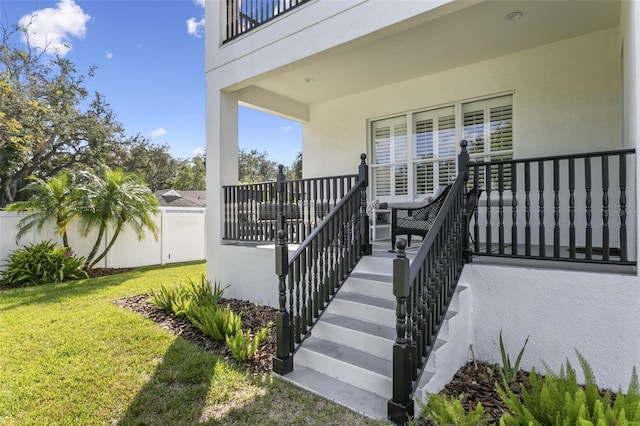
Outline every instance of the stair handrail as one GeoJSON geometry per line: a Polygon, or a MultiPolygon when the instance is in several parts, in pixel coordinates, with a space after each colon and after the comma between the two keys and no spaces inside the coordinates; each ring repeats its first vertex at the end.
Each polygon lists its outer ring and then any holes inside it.
{"type": "Polygon", "coordinates": [[[397,256],[393,263],[393,292],[396,299],[396,340],[393,346],[393,388],[392,397],[388,402],[388,418],[395,423],[404,425],[414,413],[413,395],[426,365],[426,361],[434,346],[439,329],[443,321],[464,265],[468,260],[468,207],[469,195],[466,189],[468,156],[466,149],[468,143],[464,140],[460,142],[461,152],[458,158],[458,167],[460,171],[421,246],[411,265],[406,256],[407,241],[400,237],[396,242],[397,256]]]}
{"type": "MultiPolygon", "coordinates": [[[[288,243],[284,229],[283,200],[279,199],[278,225],[276,252],[276,274],[278,275],[279,309],[276,315],[277,338],[276,353],[273,359],[273,371],[278,374],[285,375],[293,370],[293,356],[345,280],[363,255],[371,253],[371,245],[369,241],[369,220],[366,209],[366,191],[368,184],[368,167],[365,154],[360,155],[361,160],[357,182],[331,210],[289,257],[288,243]]],[[[279,176],[277,185],[283,185],[283,177],[279,176]]]]}

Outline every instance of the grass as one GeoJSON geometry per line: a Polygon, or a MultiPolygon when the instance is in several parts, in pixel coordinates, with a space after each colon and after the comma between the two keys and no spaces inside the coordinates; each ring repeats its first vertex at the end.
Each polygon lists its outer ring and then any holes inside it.
{"type": "Polygon", "coordinates": [[[122,309],[112,302],[117,299],[139,294],[190,278],[198,279],[205,270],[204,262],[141,268],[120,275],[33,287],[0,291],[0,425],[196,425],[264,425],[289,424],[326,425],[380,425],[388,423],[371,420],[273,377],[253,378],[234,363],[229,363],[172,334],[138,314],[122,309]]]}

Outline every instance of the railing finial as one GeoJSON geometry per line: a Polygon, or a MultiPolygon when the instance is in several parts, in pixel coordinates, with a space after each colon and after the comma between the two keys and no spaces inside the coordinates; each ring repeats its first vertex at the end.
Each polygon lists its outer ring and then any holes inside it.
{"type": "Polygon", "coordinates": [[[281,164],[279,165],[278,166],[279,173],[283,173],[284,167],[285,166],[281,164]]]}
{"type": "Polygon", "coordinates": [[[367,157],[366,153],[361,153],[360,157],[361,161],[361,164],[365,164],[366,163],[366,159],[367,157]]]}
{"type": "Polygon", "coordinates": [[[397,256],[399,258],[404,258],[406,257],[406,253],[407,241],[403,238],[399,238],[396,240],[397,256]]]}
{"type": "Polygon", "coordinates": [[[460,143],[461,151],[463,152],[467,152],[468,141],[463,139],[460,143]]]}

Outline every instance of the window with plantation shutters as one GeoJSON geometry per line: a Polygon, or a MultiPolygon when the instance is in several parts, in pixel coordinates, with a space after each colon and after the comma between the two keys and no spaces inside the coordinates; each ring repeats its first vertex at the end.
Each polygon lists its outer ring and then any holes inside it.
{"type": "MultiPolygon", "coordinates": [[[[463,128],[463,138],[469,142],[468,150],[472,161],[508,160],[513,158],[513,118],[512,95],[462,104],[463,128]]],[[[491,188],[497,188],[498,182],[498,168],[494,166],[491,171],[491,188]]],[[[503,182],[506,189],[510,188],[510,168],[506,167],[503,172],[503,182]]],[[[480,178],[480,184],[484,186],[485,177],[480,178]]]]}
{"type": "MultiPolygon", "coordinates": [[[[444,186],[454,181],[457,174],[457,155],[459,151],[459,141],[464,138],[469,142],[468,149],[472,161],[506,160],[513,158],[513,107],[512,94],[471,102],[457,103],[444,107],[404,114],[396,117],[371,122],[372,156],[372,185],[374,198],[381,198],[391,200],[419,200],[437,191],[439,187],[444,186]]],[[[507,189],[511,180],[508,168],[504,168],[502,177],[507,189]]],[[[497,185],[498,177],[498,169],[492,170],[490,178],[492,185],[497,185]]]]}
{"type": "Polygon", "coordinates": [[[372,132],[374,159],[372,167],[374,193],[378,196],[406,196],[408,192],[408,177],[407,172],[408,150],[408,137],[406,117],[402,116],[373,122],[372,127],[372,132]]]}

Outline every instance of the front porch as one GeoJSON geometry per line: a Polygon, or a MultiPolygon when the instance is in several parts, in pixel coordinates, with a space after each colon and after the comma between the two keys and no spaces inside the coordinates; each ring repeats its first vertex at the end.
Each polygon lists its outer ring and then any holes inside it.
{"type": "MultiPolygon", "coordinates": [[[[482,334],[484,350],[477,353],[491,359],[488,341],[494,341],[501,330],[518,335],[526,330],[537,336],[540,329],[527,323],[520,331],[510,326],[517,320],[495,321],[485,318],[496,336],[489,336],[473,319],[474,309],[481,313],[488,306],[500,306],[501,298],[485,300],[483,309],[474,308],[475,289],[492,288],[492,274],[480,280],[468,275],[466,264],[477,258],[477,271],[495,270],[497,280],[535,282],[536,276],[545,276],[551,286],[563,286],[563,279],[589,281],[589,297],[602,297],[602,282],[624,284],[624,294],[635,280],[635,233],[627,228],[627,175],[635,173],[634,150],[614,151],[491,162],[469,162],[465,140],[457,164],[460,171],[425,239],[409,248],[400,240],[396,253],[389,253],[389,240],[371,242],[367,191],[369,171],[363,154],[357,175],[290,182],[281,173],[277,182],[259,185],[272,189],[269,197],[249,201],[235,194],[256,193],[253,186],[226,187],[228,229],[243,238],[227,242],[273,244],[278,280],[278,350],[273,369],[293,382],[368,415],[403,423],[413,412],[414,400],[423,402],[426,392],[437,392],[470,357],[469,348],[482,334]],[[267,224],[269,232],[250,219],[238,225],[239,212],[260,211],[264,205],[275,206],[275,216],[267,224]],[[545,200],[552,200],[551,225],[545,225],[545,200]],[[576,184],[576,168],[585,174],[584,185],[576,184]],[[580,266],[569,272],[558,264],[580,266]],[[536,204],[536,215],[531,215],[532,203],[536,204]],[[545,173],[545,164],[551,164],[550,173],[545,173]],[[593,272],[584,272],[587,264],[593,272]]],[[[571,337],[562,344],[582,347],[590,334],[569,327],[571,337]]],[[[552,336],[538,336],[541,341],[533,351],[541,357],[531,364],[545,360],[552,336]]],[[[553,319],[584,314],[569,307],[553,308],[548,304],[553,319]]],[[[533,284],[524,300],[547,298],[533,284]]],[[[500,315],[519,315],[506,307],[500,315]]],[[[598,360],[608,364],[609,355],[598,360]]],[[[606,378],[616,384],[615,375],[606,378]]],[[[571,356],[566,347],[561,353],[571,356]]],[[[513,295],[501,297],[514,301],[513,295]]],[[[599,316],[589,308],[590,316],[599,316]]]]}

